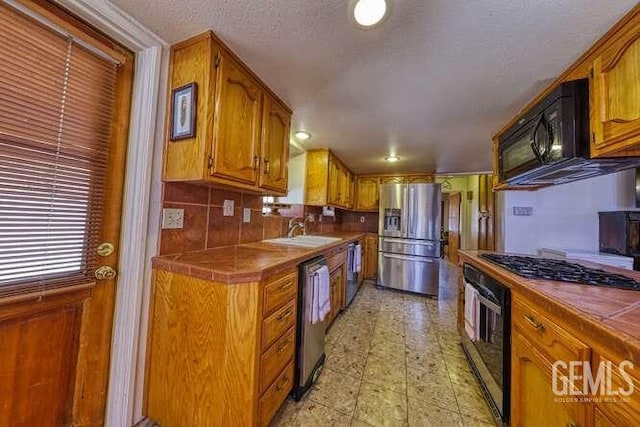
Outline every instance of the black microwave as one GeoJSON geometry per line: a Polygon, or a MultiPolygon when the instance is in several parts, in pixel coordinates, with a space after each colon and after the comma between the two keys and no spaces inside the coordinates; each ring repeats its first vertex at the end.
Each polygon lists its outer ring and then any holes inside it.
{"type": "Polygon", "coordinates": [[[576,159],[585,160],[589,158],[589,136],[588,79],[582,79],[563,83],[527,112],[509,129],[499,139],[499,170],[501,181],[513,184],[531,184],[533,180],[543,178],[548,179],[565,177],[556,166],[569,166],[564,163],[574,164],[576,159]]]}

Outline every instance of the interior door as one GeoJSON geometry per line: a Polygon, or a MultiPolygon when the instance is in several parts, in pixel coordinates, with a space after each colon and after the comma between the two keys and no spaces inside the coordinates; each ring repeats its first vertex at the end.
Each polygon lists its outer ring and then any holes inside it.
{"type": "Polygon", "coordinates": [[[264,121],[262,139],[262,170],[260,176],[260,187],[272,190],[281,193],[287,193],[287,182],[289,146],[290,123],[291,115],[280,103],[270,96],[266,96],[264,108],[264,121]]]}
{"type": "Polygon", "coordinates": [[[256,186],[258,183],[258,172],[260,168],[260,145],[263,93],[261,88],[255,80],[231,57],[219,52],[219,63],[216,101],[214,117],[214,146],[213,175],[256,186]]]}
{"type": "MultiPolygon", "coordinates": [[[[0,166],[0,426],[21,426],[102,425],[104,418],[116,280],[123,187],[133,71],[133,55],[117,47],[99,56],[87,50],[71,38],[39,24],[1,3],[0,8],[0,38],[11,41],[0,46],[0,166]]],[[[55,8],[61,26],[76,33],[87,26],[55,8]]],[[[25,2],[36,13],[51,11],[54,6],[43,8],[25,2]]]]}
{"type": "Polygon", "coordinates": [[[461,196],[460,191],[455,193],[449,193],[449,209],[448,228],[449,232],[448,237],[448,258],[450,262],[457,264],[458,259],[458,255],[457,253],[460,246],[460,218],[461,196]]]}

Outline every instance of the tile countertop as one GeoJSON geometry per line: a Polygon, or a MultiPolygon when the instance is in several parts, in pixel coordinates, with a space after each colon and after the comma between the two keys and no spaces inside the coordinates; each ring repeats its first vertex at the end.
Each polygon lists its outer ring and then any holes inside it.
{"type": "Polygon", "coordinates": [[[335,232],[321,235],[328,237],[338,237],[342,240],[314,248],[276,244],[263,241],[238,245],[220,247],[206,250],[186,252],[178,254],[159,256],[152,259],[153,268],[227,284],[255,282],[291,268],[309,259],[322,254],[326,254],[347,244],[364,237],[367,233],[361,232],[335,232]]]}
{"type": "MultiPolygon", "coordinates": [[[[527,279],[510,272],[480,257],[481,251],[459,251],[460,264],[469,263],[495,279],[563,320],[587,336],[614,348],[620,355],[640,364],[640,291],[624,290],[556,281],[527,279]]],[[[571,259],[567,261],[629,277],[640,282],[640,272],[627,270],[580,260],[571,259]]]]}

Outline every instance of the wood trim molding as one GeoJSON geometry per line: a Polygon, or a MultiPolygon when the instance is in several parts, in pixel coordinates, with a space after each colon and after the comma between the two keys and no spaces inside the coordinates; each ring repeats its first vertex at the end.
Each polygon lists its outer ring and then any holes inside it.
{"type": "Polygon", "coordinates": [[[134,81],[125,185],[121,236],[120,267],[115,306],[109,382],[105,426],[130,426],[142,418],[142,413],[134,413],[135,401],[137,395],[136,372],[144,367],[138,365],[141,321],[144,309],[143,294],[150,285],[150,259],[157,251],[156,245],[147,245],[154,144],[164,136],[156,135],[157,121],[164,119],[164,110],[157,110],[161,86],[163,51],[169,47],[162,39],[147,29],[112,3],[99,0],[55,0],[61,6],[136,53],[134,81]]]}
{"type": "Polygon", "coordinates": [[[168,46],[166,42],[145,27],[132,17],[127,14],[111,2],[100,0],[54,0],[60,5],[82,19],[96,27],[110,37],[137,53],[154,46],[168,46]]]}

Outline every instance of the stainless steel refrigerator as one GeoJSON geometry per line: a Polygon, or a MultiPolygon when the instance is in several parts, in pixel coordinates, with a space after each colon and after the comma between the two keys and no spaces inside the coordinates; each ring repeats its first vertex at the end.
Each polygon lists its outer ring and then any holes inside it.
{"type": "Polygon", "coordinates": [[[437,297],[439,284],[440,243],[441,221],[441,191],[440,184],[382,184],[380,188],[378,275],[378,286],[398,289],[437,297]]]}

